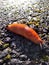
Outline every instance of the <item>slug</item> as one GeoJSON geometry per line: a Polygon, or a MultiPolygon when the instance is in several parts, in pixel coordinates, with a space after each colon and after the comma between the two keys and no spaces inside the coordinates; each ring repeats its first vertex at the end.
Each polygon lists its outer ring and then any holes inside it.
{"type": "Polygon", "coordinates": [[[22,36],[35,43],[36,44],[43,44],[43,41],[40,37],[35,31],[35,30],[31,28],[25,24],[18,24],[17,22],[13,22],[15,23],[9,24],[6,28],[6,29],[14,33],[22,36]]]}

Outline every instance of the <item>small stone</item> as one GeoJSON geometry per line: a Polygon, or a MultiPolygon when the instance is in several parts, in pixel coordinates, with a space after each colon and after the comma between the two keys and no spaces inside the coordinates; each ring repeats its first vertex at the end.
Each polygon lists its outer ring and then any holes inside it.
{"type": "Polygon", "coordinates": [[[44,29],[43,28],[43,32],[46,33],[48,31],[44,29]]]}
{"type": "Polygon", "coordinates": [[[4,42],[0,40],[0,45],[4,44],[2,43],[4,42]]]}
{"type": "Polygon", "coordinates": [[[15,42],[12,42],[11,45],[12,48],[16,48],[16,46],[15,42]]]}
{"type": "Polygon", "coordinates": [[[0,65],[4,64],[3,63],[3,59],[0,59],[0,65]]]}
{"type": "Polygon", "coordinates": [[[9,44],[7,43],[3,45],[3,48],[5,48],[9,46],[9,44]]]}
{"type": "Polygon", "coordinates": [[[23,62],[17,59],[11,59],[11,64],[14,64],[21,63],[23,62]]]}
{"type": "Polygon", "coordinates": [[[0,63],[4,62],[2,61],[4,60],[0,59],[0,63]]]}
{"type": "Polygon", "coordinates": [[[11,38],[10,37],[6,37],[4,41],[7,42],[11,42],[11,38]]]}
{"type": "Polygon", "coordinates": [[[27,60],[27,56],[25,55],[20,55],[20,59],[23,60],[27,60]]]}
{"type": "Polygon", "coordinates": [[[32,18],[35,20],[33,21],[37,21],[37,18],[36,17],[32,18]]]}
{"type": "Polygon", "coordinates": [[[48,15],[46,20],[49,21],[49,17],[48,15]]]}
{"type": "Polygon", "coordinates": [[[6,60],[9,59],[7,60],[11,59],[11,55],[9,54],[6,56],[5,56],[3,60],[6,60]]]}
{"type": "Polygon", "coordinates": [[[21,54],[16,51],[14,50],[13,49],[11,53],[16,55],[16,57],[17,57],[21,54]]]}
{"type": "Polygon", "coordinates": [[[4,49],[0,55],[0,58],[2,58],[6,56],[7,54],[11,52],[11,49],[9,48],[5,48],[7,49],[4,49]]]}
{"type": "Polygon", "coordinates": [[[32,62],[27,60],[26,63],[28,65],[32,62]]]}
{"type": "Polygon", "coordinates": [[[4,32],[0,34],[3,36],[6,34],[4,32]]]}
{"type": "Polygon", "coordinates": [[[46,62],[42,62],[42,65],[47,65],[47,63],[46,62]]]}
{"type": "Polygon", "coordinates": [[[28,20],[30,21],[32,17],[30,16],[28,16],[28,20]]]}

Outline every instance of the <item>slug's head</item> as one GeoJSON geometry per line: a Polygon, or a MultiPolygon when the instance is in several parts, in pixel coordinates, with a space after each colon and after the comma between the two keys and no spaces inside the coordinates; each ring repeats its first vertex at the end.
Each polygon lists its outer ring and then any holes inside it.
{"type": "Polygon", "coordinates": [[[7,25],[6,28],[8,30],[12,29],[11,28],[11,25],[7,25]]]}
{"type": "Polygon", "coordinates": [[[13,29],[17,24],[17,22],[15,22],[6,26],[6,29],[9,30],[13,29]]]}

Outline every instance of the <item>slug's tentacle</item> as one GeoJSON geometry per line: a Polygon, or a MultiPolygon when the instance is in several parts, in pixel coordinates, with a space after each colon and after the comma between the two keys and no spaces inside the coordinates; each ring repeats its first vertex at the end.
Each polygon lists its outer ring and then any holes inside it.
{"type": "Polygon", "coordinates": [[[40,46],[41,50],[44,50],[49,49],[49,46],[46,44],[45,39],[42,43],[42,45],[40,42],[40,46]]]}

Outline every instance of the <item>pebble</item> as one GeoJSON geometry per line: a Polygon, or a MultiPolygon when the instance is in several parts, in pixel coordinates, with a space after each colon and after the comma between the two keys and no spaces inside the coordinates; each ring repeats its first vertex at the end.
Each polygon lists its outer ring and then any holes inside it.
{"type": "Polygon", "coordinates": [[[42,65],[47,65],[47,63],[46,62],[42,62],[42,65]]]}
{"type": "Polygon", "coordinates": [[[12,42],[11,44],[11,48],[16,48],[16,46],[15,42],[12,42]]]}
{"type": "Polygon", "coordinates": [[[20,56],[20,53],[16,52],[18,51],[13,50],[12,49],[11,54],[15,54],[17,58],[18,57],[20,56]]]}
{"type": "Polygon", "coordinates": [[[11,49],[10,48],[6,48],[6,50],[5,48],[1,54],[0,53],[0,58],[2,58],[6,56],[7,54],[11,52],[11,49]]]}
{"type": "Polygon", "coordinates": [[[49,17],[48,15],[46,20],[49,21],[49,17]]]}
{"type": "Polygon", "coordinates": [[[6,34],[4,32],[0,34],[3,36],[6,34]]]}
{"type": "Polygon", "coordinates": [[[32,62],[27,60],[26,63],[28,65],[32,64],[30,63],[32,62]]]}
{"type": "Polygon", "coordinates": [[[47,33],[47,30],[43,29],[43,33],[47,33]]]}
{"type": "Polygon", "coordinates": [[[32,17],[30,16],[28,16],[28,20],[30,21],[32,17]]]}
{"type": "Polygon", "coordinates": [[[11,38],[10,37],[6,37],[4,41],[4,42],[8,42],[6,43],[11,42],[11,38]]]}
{"type": "Polygon", "coordinates": [[[48,47],[45,51],[46,54],[49,55],[49,50],[48,47]]]}
{"type": "Polygon", "coordinates": [[[24,61],[27,60],[27,56],[25,55],[20,55],[20,59],[24,61]]]}
{"type": "Polygon", "coordinates": [[[4,62],[2,61],[4,60],[0,59],[0,63],[4,62]]]}
{"type": "Polygon", "coordinates": [[[23,62],[17,59],[11,59],[11,64],[13,65],[14,64],[18,64],[23,62]]]}

